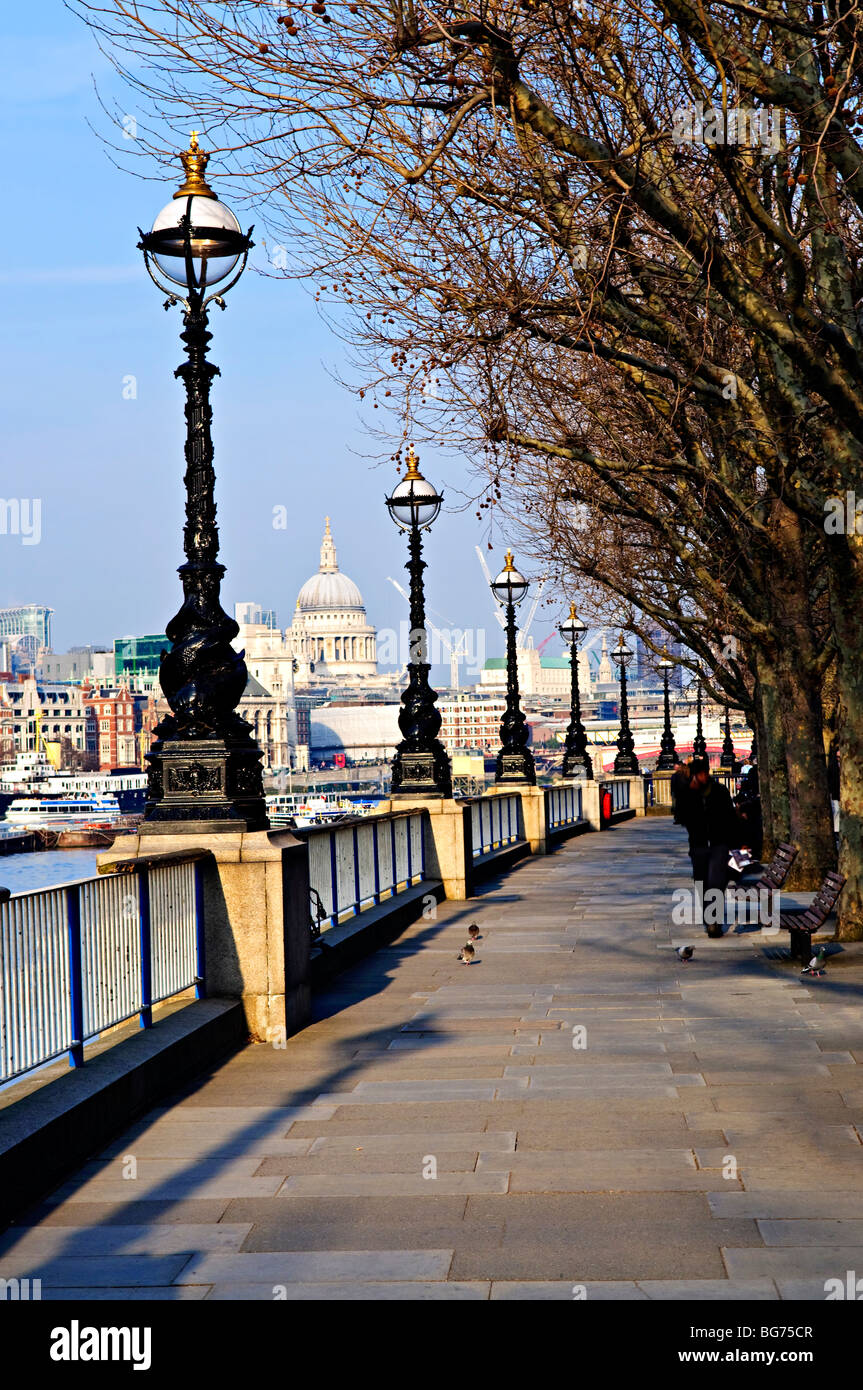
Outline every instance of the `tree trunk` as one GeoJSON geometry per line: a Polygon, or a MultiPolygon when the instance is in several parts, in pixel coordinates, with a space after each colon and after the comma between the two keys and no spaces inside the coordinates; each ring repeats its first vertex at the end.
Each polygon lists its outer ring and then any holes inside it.
{"type": "Polygon", "coordinates": [[[790,889],[817,890],[827,872],[836,867],[836,852],[827,773],[821,696],[822,674],[818,666],[811,603],[812,588],[807,543],[799,517],[779,501],[771,508],[770,523],[774,547],[767,576],[771,622],[776,638],[774,665],[787,768],[788,817],[789,840],[799,848],[786,884],[790,889]]]}
{"type": "Polygon", "coordinates": [[[835,629],[838,658],[837,680],[838,692],[837,735],[840,772],[839,871],[847,880],[839,904],[839,936],[841,940],[863,940],[863,654],[861,650],[861,613],[863,609],[863,559],[856,564],[848,551],[837,547],[831,577],[831,608],[835,629]]]}
{"type": "Polygon", "coordinates": [[[818,684],[806,676],[804,662],[796,662],[794,649],[785,648],[778,661],[777,680],[787,769],[788,839],[799,848],[786,883],[787,888],[816,891],[821,884],[826,873],[836,868],[836,851],[823,736],[822,714],[818,684]]]}
{"type": "Polygon", "coordinates": [[[762,652],[757,652],[755,660],[757,672],[758,696],[757,736],[759,776],[764,834],[763,861],[768,862],[780,842],[788,841],[790,820],[787,765],[775,670],[762,652]]]}

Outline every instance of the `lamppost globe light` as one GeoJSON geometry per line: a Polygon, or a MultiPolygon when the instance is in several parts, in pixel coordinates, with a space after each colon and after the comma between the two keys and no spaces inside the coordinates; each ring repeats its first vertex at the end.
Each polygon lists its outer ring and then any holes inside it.
{"type": "Polygon", "coordinates": [[[663,649],[662,655],[659,659],[657,663],[659,670],[664,671],[669,671],[674,668],[675,663],[668,654],[667,644],[663,649]]]}
{"type": "Polygon", "coordinates": [[[508,549],[505,554],[505,567],[492,582],[491,589],[496,599],[502,604],[510,604],[517,605],[524,599],[529,586],[528,582],[514,566],[512,552],[508,549]]]}
{"type": "Polygon", "coordinates": [[[577,616],[574,602],[570,604],[570,611],[567,617],[559,624],[558,631],[563,641],[568,645],[579,645],[587,630],[586,624],[577,616]]]}
{"type": "Polygon", "coordinates": [[[618,666],[627,667],[633,658],[633,651],[626,646],[624,640],[622,631],[619,636],[619,641],[618,645],[610,654],[612,659],[618,666]]]}
{"type": "Polygon", "coordinates": [[[203,176],[210,155],[198,147],[197,132],[192,132],[189,149],[180,154],[186,176],[183,184],[157,216],[149,233],[142,233],[139,245],[152,276],[154,266],[166,280],[191,294],[203,295],[228,279],[242,260],[238,274],[242,272],[251,244],[250,233],[244,234],[234,213],[216,197],[203,176]]]}
{"type": "Polygon", "coordinates": [[[439,513],[443,498],[418,470],[416,457],[411,448],[408,458],[408,467],[404,478],[398,483],[390,497],[386,498],[386,505],[395,524],[403,531],[416,527],[426,530],[434,522],[439,513]]]}

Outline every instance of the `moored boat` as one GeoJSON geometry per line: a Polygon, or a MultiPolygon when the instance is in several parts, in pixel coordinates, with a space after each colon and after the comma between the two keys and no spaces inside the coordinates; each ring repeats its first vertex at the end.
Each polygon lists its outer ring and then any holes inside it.
{"type": "Polygon", "coordinates": [[[16,798],[8,807],[4,822],[6,826],[28,829],[64,830],[71,828],[109,829],[115,826],[121,815],[120,807],[116,798],[112,796],[86,796],[55,798],[32,796],[16,798]]]}

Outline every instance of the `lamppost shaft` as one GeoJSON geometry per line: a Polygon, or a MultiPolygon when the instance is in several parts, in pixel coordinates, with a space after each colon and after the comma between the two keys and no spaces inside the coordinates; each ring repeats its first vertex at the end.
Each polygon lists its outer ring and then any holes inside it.
{"type": "Polygon", "coordinates": [[[589,781],[593,776],[592,761],[587,753],[587,737],[582,723],[580,705],[580,694],[578,678],[578,645],[573,641],[570,646],[571,682],[571,718],[567,729],[563,765],[563,777],[586,777],[589,781]]]}
{"type": "Polygon", "coordinates": [[[510,600],[506,605],[507,679],[506,707],[500,726],[501,749],[498,754],[495,778],[496,782],[518,782],[536,785],[536,774],[533,756],[528,746],[529,734],[524,713],[521,709],[517,659],[515,604],[510,600]]]}
{"type": "Polygon", "coordinates": [[[147,822],[167,827],[176,822],[205,824],[211,829],[266,829],[267,821],[260,762],[262,754],[253,740],[251,726],[235,711],[249,679],[243,656],[231,645],[240,628],[222,609],[219,590],[225,567],[219,562],[211,424],[210,384],[220,370],[206,358],[210,337],[206,312],[191,295],[181,336],[188,358],[174,373],[184,382],[186,401],[184,564],[179,569],[185,601],[165,628],[172,647],[162,655],[159,682],[171,711],[159,724],[149,759],[147,822]]]}
{"type": "Polygon", "coordinates": [[[427,660],[423,572],[427,564],[422,558],[422,529],[414,523],[409,530],[409,559],[406,565],[410,579],[410,660],[407,666],[408,683],[402,694],[398,722],[403,737],[396,751],[392,768],[392,793],[404,795],[431,794],[448,798],[452,796],[451,766],[447,752],[437,736],[442,725],[442,715],[436,706],[437,694],[430,686],[428,678],[431,667],[427,660]]]}
{"type": "Polygon", "coordinates": [[[189,562],[215,561],[218,554],[219,537],[216,521],[214,453],[211,433],[212,411],[210,400],[210,388],[213,378],[220,374],[220,369],[208,360],[207,351],[212,335],[208,330],[208,314],[198,305],[192,303],[184,316],[184,330],[180,336],[186,346],[187,360],[175,370],[175,376],[182,379],[186,393],[185,411],[186,427],[185,457],[186,519],[184,530],[184,551],[189,562]]]}
{"type": "Polygon", "coordinates": [[[664,725],[660,748],[660,755],[657,762],[657,770],[669,770],[673,768],[677,760],[677,755],[673,730],[671,726],[669,676],[669,671],[666,666],[663,670],[664,694],[664,725]]]}
{"type": "Polygon", "coordinates": [[[702,688],[700,678],[697,687],[696,716],[696,732],[693,742],[693,755],[700,758],[706,756],[706,741],[703,733],[702,720],[702,688]]]}
{"type": "Polygon", "coordinates": [[[625,662],[621,661],[620,666],[620,732],[617,744],[619,751],[614,761],[613,769],[615,774],[624,775],[637,775],[639,771],[638,760],[634,752],[634,741],[629,722],[626,670],[625,662]]]}
{"type": "Polygon", "coordinates": [[[725,709],[724,736],[720,760],[720,768],[733,769],[735,762],[735,753],[733,741],[730,728],[730,709],[726,703],[725,709]]]}

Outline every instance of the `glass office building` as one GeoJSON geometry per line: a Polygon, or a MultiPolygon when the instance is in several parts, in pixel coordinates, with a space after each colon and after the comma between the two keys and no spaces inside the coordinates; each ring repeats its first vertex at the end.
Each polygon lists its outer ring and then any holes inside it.
{"type": "Polygon", "coordinates": [[[129,636],[113,639],[115,678],[126,678],[133,681],[142,676],[158,674],[162,650],[170,650],[170,641],[164,633],[157,635],[129,636]]]}
{"type": "Polygon", "coordinates": [[[51,620],[54,610],[43,605],[32,604],[0,609],[0,642],[8,646],[13,669],[33,668],[43,652],[51,650],[51,620]]]}

